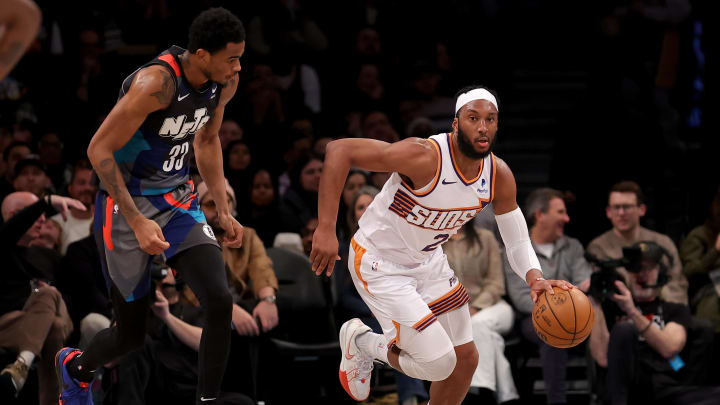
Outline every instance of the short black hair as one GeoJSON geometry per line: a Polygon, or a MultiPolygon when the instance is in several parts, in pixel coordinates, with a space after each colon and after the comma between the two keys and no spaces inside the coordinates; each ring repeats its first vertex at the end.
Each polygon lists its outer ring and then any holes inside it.
{"type": "MultiPolygon", "coordinates": [[[[455,94],[454,98],[455,100],[463,94],[476,89],[484,89],[491,93],[495,98],[499,108],[498,96],[496,92],[486,86],[479,84],[472,84],[462,88],[455,94]]],[[[455,113],[455,117],[459,117],[459,110],[455,113]]]]}
{"type": "Polygon", "coordinates": [[[196,17],[191,24],[189,31],[189,35],[188,50],[193,53],[202,48],[212,54],[224,49],[228,43],[239,43],[245,41],[245,32],[244,27],[240,19],[227,9],[220,7],[206,9],[196,17]]]}

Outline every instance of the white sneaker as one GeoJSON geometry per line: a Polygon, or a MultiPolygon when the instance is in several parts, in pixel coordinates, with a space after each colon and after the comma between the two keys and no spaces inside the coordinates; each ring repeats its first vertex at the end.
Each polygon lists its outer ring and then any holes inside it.
{"type": "Polygon", "coordinates": [[[339,337],[342,353],[342,357],[339,370],[339,378],[343,387],[352,398],[357,401],[363,401],[368,398],[370,390],[370,384],[371,372],[373,368],[373,358],[361,352],[355,342],[355,338],[361,334],[372,330],[359,319],[355,318],[344,323],[339,333],[339,337]]]}

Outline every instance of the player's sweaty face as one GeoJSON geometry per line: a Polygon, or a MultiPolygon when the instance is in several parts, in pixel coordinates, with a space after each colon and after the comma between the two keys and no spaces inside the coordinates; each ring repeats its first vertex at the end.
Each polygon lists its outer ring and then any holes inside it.
{"type": "Polygon", "coordinates": [[[226,45],[225,48],[211,55],[208,70],[210,74],[210,80],[217,82],[224,86],[232,79],[235,74],[241,70],[240,58],[243,54],[245,49],[245,42],[235,43],[231,42],[226,45]]]}

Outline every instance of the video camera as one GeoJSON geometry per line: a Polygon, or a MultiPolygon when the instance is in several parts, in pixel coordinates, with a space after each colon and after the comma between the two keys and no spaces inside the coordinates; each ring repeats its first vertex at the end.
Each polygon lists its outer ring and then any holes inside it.
{"type": "Polygon", "coordinates": [[[641,268],[643,252],[640,246],[637,244],[630,247],[623,248],[623,257],[619,259],[615,259],[601,260],[588,252],[585,253],[584,258],[590,263],[598,267],[599,271],[593,272],[589,289],[587,293],[602,304],[614,294],[620,293],[615,285],[615,281],[625,282],[624,278],[617,270],[618,267],[622,267],[631,272],[639,272],[641,268]]]}

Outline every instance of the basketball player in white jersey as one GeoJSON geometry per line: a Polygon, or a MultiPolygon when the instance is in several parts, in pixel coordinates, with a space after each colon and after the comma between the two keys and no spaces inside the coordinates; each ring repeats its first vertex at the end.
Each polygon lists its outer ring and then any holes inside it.
{"type": "Polygon", "coordinates": [[[358,319],[347,321],[340,330],[340,341],[343,354],[339,374],[343,387],[357,401],[365,400],[369,394],[371,370],[375,359],[385,362],[409,376],[431,381],[430,398],[433,405],[460,404],[467,392],[478,358],[472,335],[467,293],[450,268],[440,245],[492,201],[512,269],[529,284],[533,301],[544,291],[552,292],[552,285],[567,289],[574,287],[570,283],[560,280],[545,280],[530,241],[526,222],[516,202],[516,185],[513,174],[505,163],[491,153],[498,126],[498,104],[492,92],[480,87],[468,87],[458,92],[452,133],[435,135],[427,139],[411,138],[392,144],[370,139],[342,139],[328,143],[319,192],[319,224],[315,232],[310,260],[315,273],[330,275],[337,259],[338,244],[335,229],[339,200],[346,176],[351,167],[378,172],[392,172],[391,176],[359,221],[359,229],[353,238],[348,260],[350,273],[359,292],[383,328],[383,334],[375,334],[358,319]]]}

